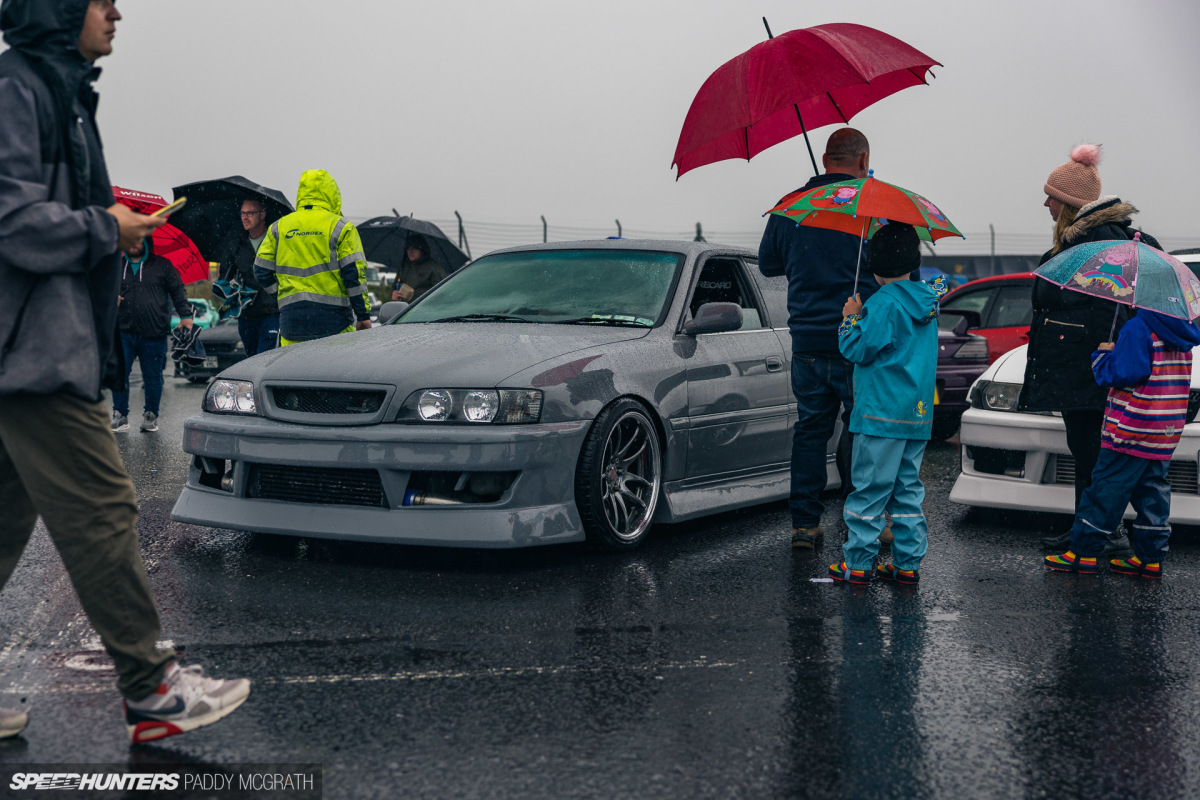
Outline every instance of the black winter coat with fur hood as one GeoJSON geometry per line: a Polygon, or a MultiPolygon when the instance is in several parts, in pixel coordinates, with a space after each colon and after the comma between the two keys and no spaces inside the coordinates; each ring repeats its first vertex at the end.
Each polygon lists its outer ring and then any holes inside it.
{"type": "MultiPolygon", "coordinates": [[[[1116,312],[1118,332],[1133,313],[1129,307],[1059,287],[1041,278],[1034,281],[1032,318],[1024,384],[1019,405],[1020,410],[1043,411],[1101,410],[1105,406],[1108,389],[1096,385],[1091,366],[1092,355],[1100,343],[1108,340],[1116,312]]],[[[1115,197],[1103,197],[1080,209],[1073,224],[1065,230],[1062,251],[1083,243],[1108,240],[1131,240],[1136,230],[1131,227],[1132,218],[1139,210],[1115,197]]],[[[1153,247],[1160,247],[1156,239],[1143,233],[1141,240],[1153,247]]],[[[1049,251],[1040,258],[1039,266],[1059,253],[1049,251]]]]}

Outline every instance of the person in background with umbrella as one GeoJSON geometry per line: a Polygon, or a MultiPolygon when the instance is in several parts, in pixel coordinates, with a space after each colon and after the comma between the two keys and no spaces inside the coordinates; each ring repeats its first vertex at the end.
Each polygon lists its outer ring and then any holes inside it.
{"type": "Polygon", "coordinates": [[[170,330],[170,306],[173,305],[183,327],[193,327],[193,310],[176,267],[165,258],[154,253],[151,238],[148,237],[126,251],[118,301],[118,318],[124,355],[124,383],[120,390],[113,389],[112,431],[121,432],[129,430],[129,378],[135,357],[140,365],[145,395],[143,418],[140,429],[143,433],[158,431],[158,418],[163,388],[163,373],[170,330]]]}
{"type": "MultiPolygon", "coordinates": [[[[859,237],[841,232],[798,225],[783,217],[770,215],[759,247],[759,272],[768,277],[787,275],[789,322],[792,342],[791,382],[799,411],[792,442],[790,505],[793,547],[811,549],[824,534],[820,522],[825,507],[818,497],[827,484],[825,445],[833,433],[840,408],[844,406],[847,420],[853,408],[853,365],[839,353],[838,331],[846,298],[853,295],[860,248],[859,237]]],[[[869,141],[860,131],[845,127],[830,135],[822,159],[826,174],[812,177],[799,192],[845,180],[867,178],[869,166],[869,141]]],[[[857,291],[864,302],[880,288],[864,267],[857,291]]],[[[849,490],[849,465],[840,465],[845,490],[849,490]]],[[[891,539],[890,530],[885,528],[883,542],[891,539]]]]}
{"type": "MultiPolygon", "coordinates": [[[[1027,366],[1018,408],[1023,411],[1061,412],[1069,449],[1075,461],[1075,509],[1078,513],[1083,494],[1092,481],[1092,473],[1101,452],[1101,435],[1107,391],[1096,384],[1092,372],[1092,355],[1101,342],[1109,340],[1115,314],[1112,302],[1060,288],[1041,277],[1033,282],[1032,299],[1034,313],[1029,335],[1027,366]]],[[[1058,254],[1080,244],[1106,240],[1132,240],[1134,232],[1130,222],[1137,209],[1115,197],[1101,197],[1101,181],[1098,169],[1100,146],[1085,143],[1072,149],[1070,161],[1055,168],[1044,183],[1045,205],[1055,223],[1052,248],[1040,258],[1039,267],[1058,254]]],[[[1123,529],[1117,528],[1105,554],[1128,552],[1129,541],[1123,529]]],[[[1059,550],[1069,545],[1070,531],[1041,539],[1047,549],[1059,550]]],[[[1129,312],[1122,306],[1116,320],[1117,331],[1129,317],[1129,312]]],[[[1143,235],[1146,242],[1158,248],[1154,238],[1143,235]]]]}
{"type": "Polygon", "coordinates": [[[276,347],[279,333],[279,308],[275,295],[262,289],[254,274],[254,264],[258,249],[266,237],[268,227],[265,204],[261,199],[251,196],[241,202],[239,214],[241,229],[232,235],[219,259],[221,265],[219,279],[227,281],[237,281],[241,286],[256,290],[253,300],[241,307],[238,317],[239,334],[247,355],[252,356],[276,347]]]}
{"type": "MultiPolygon", "coordinates": [[[[4,368],[0,376],[0,568],[0,589],[12,575],[41,516],[86,614],[113,662],[130,738],[135,742],[162,738],[215,722],[237,708],[250,693],[248,680],[210,680],[198,666],[179,668],[173,651],[160,648],[161,624],[138,545],[136,495],[109,425],[101,390],[120,385],[116,354],[120,249],[132,247],[164,222],[115,203],[95,118],[94,62],[112,53],[116,24],[122,17],[111,0],[2,0],[0,22],[9,49],[0,54],[0,290],[0,339],[6,342],[4,368]]],[[[28,723],[24,712],[0,708],[0,739],[18,735],[28,723]]],[[[82,718],[69,694],[46,699],[68,724],[80,724],[82,718]]]]}
{"type": "Polygon", "coordinates": [[[424,236],[420,234],[414,234],[409,236],[406,242],[406,258],[399,270],[395,287],[391,297],[393,301],[413,302],[447,276],[445,266],[431,259],[429,246],[424,236]]]}

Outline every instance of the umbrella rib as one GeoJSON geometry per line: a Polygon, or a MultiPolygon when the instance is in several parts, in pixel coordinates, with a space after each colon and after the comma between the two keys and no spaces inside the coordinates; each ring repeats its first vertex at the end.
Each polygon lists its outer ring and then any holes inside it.
{"type": "Polygon", "coordinates": [[[835,99],[833,98],[831,93],[827,91],[826,94],[835,109],[841,117],[844,123],[848,124],[849,122],[844,113],[840,108],[835,99]]]}
{"type": "Polygon", "coordinates": [[[918,73],[910,67],[906,69],[915,76],[925,85],[929,85],[928,81],[925,77],[923,70],[922,73],[918,73]]]}

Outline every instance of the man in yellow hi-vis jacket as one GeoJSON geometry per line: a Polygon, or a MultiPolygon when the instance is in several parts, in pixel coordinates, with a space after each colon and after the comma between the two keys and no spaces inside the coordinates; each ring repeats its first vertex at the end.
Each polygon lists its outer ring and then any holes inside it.
{"type": "Polygon", "coordinates": [[[280,311],[280,344],[286,345],[371,327],[369,317],[370,301],[365,278],[366,263],[360,238],[354,225],[341,215],[341,193],[334,179],[325,170],[309,170],[302,173],[297,196],[297,210],[272,224],[259,248],[255,262],[255,276],[264,290],[276,294],[280,311]]]}

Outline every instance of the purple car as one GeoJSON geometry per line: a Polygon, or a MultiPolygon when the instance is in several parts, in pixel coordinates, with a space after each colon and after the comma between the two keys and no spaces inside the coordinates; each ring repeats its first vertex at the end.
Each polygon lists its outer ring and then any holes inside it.
{"type": "Polygon", "coordinates": [[[934,406],[933,435],[934,440],[945,440],[957,432],[962,414],[969,406],[968,392],[972,384],[990,366],[987,338],[967,331],[981,327],[982,319],[978,311],[942,308],[939,320],[939,345],[934,406]]]}

